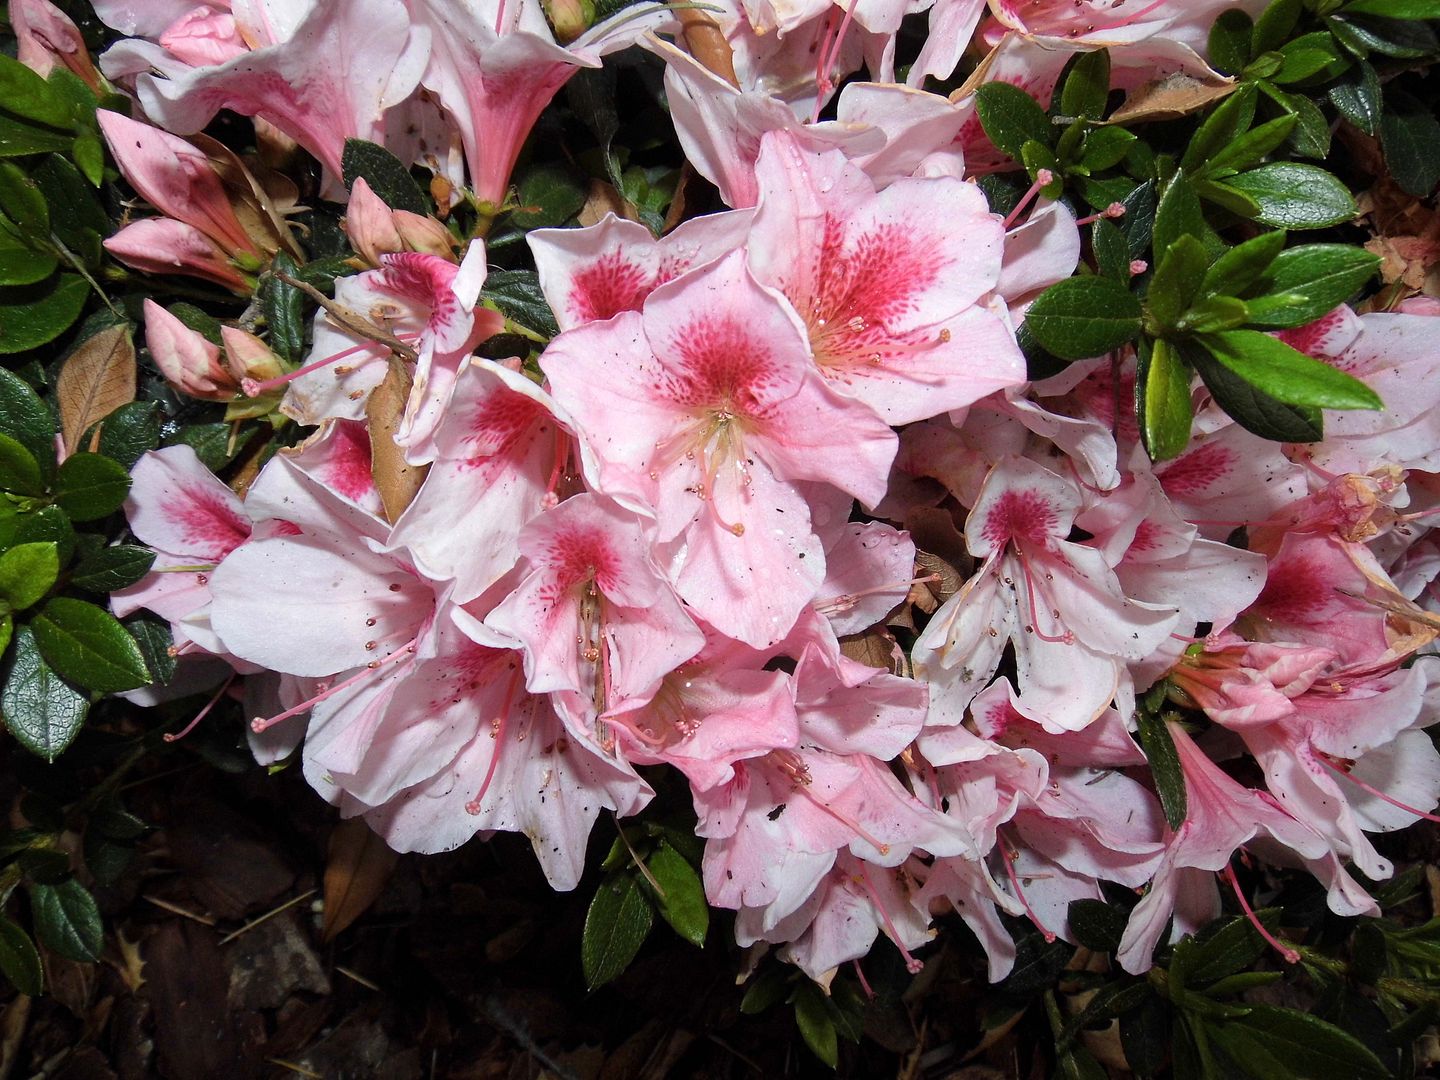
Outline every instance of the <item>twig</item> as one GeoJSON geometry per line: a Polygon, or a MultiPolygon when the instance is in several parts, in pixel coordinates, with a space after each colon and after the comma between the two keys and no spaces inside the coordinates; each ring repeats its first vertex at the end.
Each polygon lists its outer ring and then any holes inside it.
{"type": "Polygon", "coordinates": [[[381,987],[375,983],[352,970],[343,966],[336,964],[334,970],[362,986],[375,992],[381,992],[381,987]]]}
{"type": "Polygon", "coordinates": [[[314,1072],[299,1065],[279,1058],[272,1057],[264,1060],[270,1063],[302,1076],[316,1080],[323,1080],[322,1074],[314,1072]]]}
{"type": "Polygon", "coordinates": [[[258,917],[222,938],[218,944],[224,945],[289,908],[314,895],[318,890],[313,888],[285,902],[268,912],[258,917]]]}
{"type": "Polygon", "coordinates": [[[298,289],[321,307],[333,321],[347,329],[384,345],[397,355],[414,363],[418,362],[418,356],[415,350],[367,318],[337,303],[313,286],[281,271],[272,270],[271,274],[278,279],[298,289]]]}
{"type": "Polygon", "coordinates": [[[147,894],[141,897],[156,906],[206,926],[215,927],[216,920],[210,916],[195,913],[171,902],[147,894]]]}

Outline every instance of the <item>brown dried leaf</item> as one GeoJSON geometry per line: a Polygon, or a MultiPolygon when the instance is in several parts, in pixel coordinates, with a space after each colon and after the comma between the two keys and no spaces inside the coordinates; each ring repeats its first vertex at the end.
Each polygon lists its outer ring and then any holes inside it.
{"type": "Polygon", "coordinates": [[[880,627],[873,627],[861,633],[841,638],[841,652],[849,658],[872,667],[887,670],[896,675],[906,676],[910,674],[908,661],[892,634],[880,627]]]}
{"type": "Polygon", "coordinates": [[[1108,118],[1111,123],[1122,123],[1179,118],[1198,111],[1228,95],[1239,85],[1233,81],[1217,75],[1214,79],[1200,79],[1183,72],[1175,72],[1161,79],[1144,84],[1128,94],[1124,103],[1108,118]]]}
{"type": "Polygon", "coordinates": [[[586,200],[576,218],[580,226],[587,227],[597,224],[610,212],[620,218],[632,221],[640,221],[635,208],[613,185],[598,179],[592,179],[588,188],[586,200]]]}
{"type": "Polygon", "coordinates": [[[323,882],[324,910],[322,941],[327,943],[361,916],[382,893],[399,856],[358,817],[339,822],[331,835],[323,882]]]}
{"type": "Polygon", "coordinates": [[[676,12],[676,16],[682,25],[685,44],[692,56],[710,71],[738,89],[739,85],[733,62],[733,51],[718,23],[706,13],[692,8],[676,12]]]}
{"type": "Polygon", "coordinates": [[[128,324],[120,324],[100,331],[82,342],[63,363],[56,382],[56,395],[60,413],[62,437],[67,451],[73,453],[80,449],[79,442],[85,431],[118,408],[135,400],[137,375],[136,354],[128,324]]]}
{"type": "Polygon", "coordinates": [[[428,466],[411,466],[405,460],[403,451],[396,443],[394,437],[410,393],[413,380],[403,364],[392,362],[385,378],[371,393],[366,408],[371,444],[372,472],[387,520],[393,523],[413,500],[428,472],[428,466]]]}

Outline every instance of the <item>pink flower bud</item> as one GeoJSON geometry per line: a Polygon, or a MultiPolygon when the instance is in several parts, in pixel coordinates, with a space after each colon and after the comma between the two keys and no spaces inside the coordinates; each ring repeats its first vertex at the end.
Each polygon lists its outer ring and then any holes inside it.
{"type": "Polygon", "coordinates": [[[371,188],[363,177],[358,177],[352,187],[344,221],[344,227],[357,253],[370,265],[379,267],[381,255],[405,250],[405,244],[398,230],[394,212],[371,188]]]}
{"type": "Polygon", "coordinates": [[[155,362],[165,380],[176,390],[189,396],[206,400],[229,401],[236,395],[238,384],[219,362],[220,349],[152,300],[146,299],[144,303],[146,343],[155,362]]]}
{"type": "Polygon", "coordinates": [[[272,349],[258,337],[241,329],[227,325],[220,328],[225,352],[225,364],[231,377],[238,383],[248,380],[263,381],[274,379],[286,372],[286,365],[272,349]]]}
{"type": "Polygon", "coordinates": [[[42,76],[48,76],[58,63],[80,77],[93,91],[99,92],[102,80],[90,56],[78,29],[68,16],[46,0],[11,0],[8,10],[9,18],[17,40],[17,56],[19,61],[42,76]]]}
{"type": "Polygon", "coordinates": [[[161,274],[183,274],[214,282],[242,295],[249,295],[252,287],[230,263],[224,252],[199,230],[184,222],[169,218],[153,218],[134,222],[103,242],[105,248],[125,264],[143,272],[161,274]]]}
{"type": "Polygon", "coordinates": [[[228,253],[258,253],[258,249],[242,227],[208,158],[189,143],[168,133],[113,112],[99,110],[97,120],[122,173],[139,194],[161,212],[200,231],[228,253]]]}
{"type": "Polygon", "coordinates": [[[454,238],[441,222],[433,217],[420,215],[397,209],[393,214],[394,223],[406,250],[438,256],[454,262],[454,238]]]}

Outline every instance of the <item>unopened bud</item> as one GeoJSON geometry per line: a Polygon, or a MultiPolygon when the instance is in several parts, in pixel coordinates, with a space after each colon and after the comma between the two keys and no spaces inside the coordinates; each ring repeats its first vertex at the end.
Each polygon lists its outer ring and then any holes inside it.
{"type": "Polygon", "coordinates": [[[542,6],[558,41],[563,44],[568,44],[586,31],[595,21],[595,8],[592,0],[542,0],[542,6]]]}
{"type": "Polygon", "coordinates": [[[151,300],[145,299],[144,306],[146,343],[157,366],[167,383],[180,393],[203,400],[228,401],[235,397],[239,384],[219,362],[220,350],[202,335],[184,324],[175,316],[151,300]]]}
{"type": "Polygon", "coordinates": [[[441,222],[433,217],[420,215],[402,210],[395,210],[393,214],[393,221],[405,250],[434,255],[454,261],[454,238],[441,222]]]}

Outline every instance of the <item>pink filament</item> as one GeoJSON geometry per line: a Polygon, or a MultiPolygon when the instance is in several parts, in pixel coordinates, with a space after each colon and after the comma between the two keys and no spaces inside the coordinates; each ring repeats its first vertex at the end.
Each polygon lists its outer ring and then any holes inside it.
{"type": "Polygon", "coordinates": [[[1246,917],[1263,939],[1270,945],[1289,963],[1293,964],[1300,961],[1299,953],[1283,944],[1266,929],[1255,914],[1241,888],[1231,866],[1227,865],[1221,873],[1222,878],[1226,879],[1232,887],[1246,917]]]}

